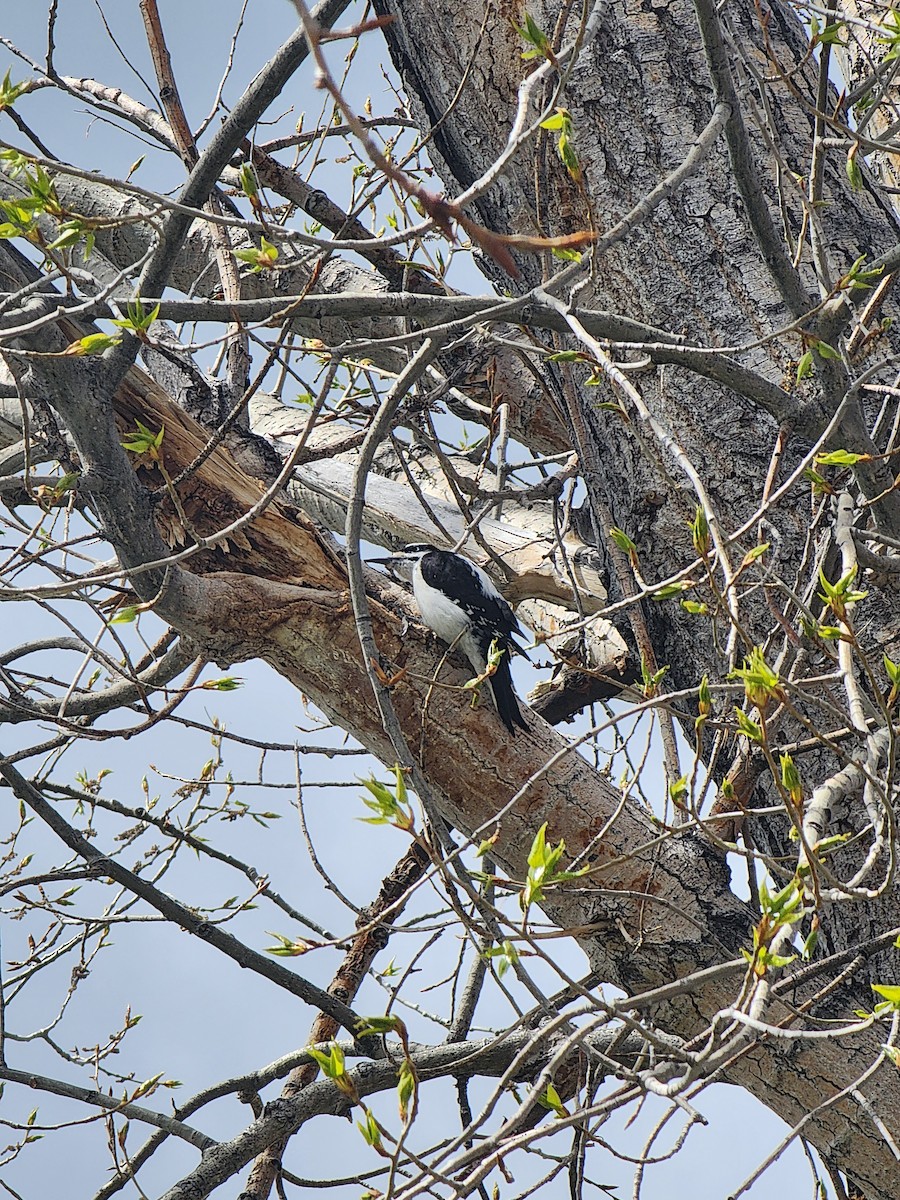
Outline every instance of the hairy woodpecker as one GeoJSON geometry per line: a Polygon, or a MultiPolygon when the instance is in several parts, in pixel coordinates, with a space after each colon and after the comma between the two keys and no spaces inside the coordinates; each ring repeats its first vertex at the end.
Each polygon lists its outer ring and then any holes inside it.
{"type": "Polygon", "coordinates": [[[479,675],[485,672],[491,644],[495,642],[501,656],[495,671],[489,678],[498,713],[510,733],[515,735],[516,726],[527,730],[527,723],[520,710],[513,688],[509,659],[513,653],[525,654],[514,640],[514,635],[522,633],[512,609],[483,570],[463,556],[425,543],[407,545],[403,552],[386,558],[369,560],[377,563],[412,562],[413,591],[423,622],[446,643],[459,646],[473,668],[479,675]]]}

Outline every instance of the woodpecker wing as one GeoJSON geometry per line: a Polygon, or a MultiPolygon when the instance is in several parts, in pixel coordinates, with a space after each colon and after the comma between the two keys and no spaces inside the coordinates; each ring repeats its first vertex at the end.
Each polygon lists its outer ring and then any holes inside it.
{"type": "Polygon", "coordinates": [[[510,640],[512,651],[519,653],[524,653],[512,639],[516,636],[524,637],[524,633],[510,605],[499,592],[488,575],[477,564],[469,563],[476,573],[483,592],[492,608],[498,614],[495,619],[497,624],[498,632],[510,640]]]}
{"type": "Polygon", "coordinates": [[[525,650],[515,641],[516,637],[526,637],[510,605],[498,591],[489,576],[477,564],[468,563],[476,575],[490,611],[495,631],[503,647],[509,655],[518,654],[527,658],[525,650]]]}

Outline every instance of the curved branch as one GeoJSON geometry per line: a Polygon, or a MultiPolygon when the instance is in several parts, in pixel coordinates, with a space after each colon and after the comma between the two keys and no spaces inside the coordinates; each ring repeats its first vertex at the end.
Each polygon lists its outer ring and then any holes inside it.
{"type": "Polygon", "coordinates": [[[120,1115],[128,1119],[156,1126],[168,1134],[184,1140],[203,1153],[218,1144],[213,1138],[175,1118],[129,1101],[117,1100],[105,1093],[34,1073],[12,1069],[0,1064],[0,1080],[19,1084],[33,1090],[45,1092],[100,1108],[110,1115],[120,1115]]]}
{"type": "MultiPolygon", "coordinates": [[[[100,692],[76,692],[68,700],[65,713],[69,720],[82,717],[95,718],[119,708],[130,706],[145,699],[149,693],[163,688],[197,659],[196,651],[182,639],[178,639],[175,645],[145,670],[132,677],[125,677],[100,692]]],[[[52,719],[59,711],[59,702],[53,699],[18,702],[0,700],[0,720],[13,724],[39,719],[52,719]]],[[[28,654],[42,648],[68,648],[84,652],[85,647],[75,639],[65,639],[70,645],[62,647],[59,639],[52,639],[46,647],[38,645],[25,648],[28,654]]],[[[0,662],[9,661],[9,655],[3,655],[0,662]]]]}
{"type": "Polygon", "coordinates": [[[358,1027],[360,1018],[352,1009],[320,988],[262,954],[257,953],[220,928],[202,919],[197,914],[97,849],[65,820],[54,806],[5,758],[0,758],[0,773],[17,797],[24,803],[76,854],[88,864],[98,866],[104,874],[146,902],[174,925],[201,939],[240,965],[253,971],[309,1004],[328,1014],[352,1035],[358,1027]]]}

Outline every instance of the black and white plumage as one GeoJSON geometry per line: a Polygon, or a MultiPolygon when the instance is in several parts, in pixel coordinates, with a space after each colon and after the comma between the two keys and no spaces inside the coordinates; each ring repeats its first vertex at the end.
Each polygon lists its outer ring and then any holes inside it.
{"type": "Polygon", "coordinates": [[[521,712],[514,692],[509,661],[512,654],[524,653],[513,638],[522,632],[511,608],[482,569],[461,555],[423,543],[407,545],[402,553],[375,562],[412,561],[413,593],[424,623],[444,641],[460,648],[479,676],[485,672],[492,641],[502,653],[495,671],[489,678],[498,713],[511,734],[515,734],[516,726],[526,730],[527,723],[521,712]]]}

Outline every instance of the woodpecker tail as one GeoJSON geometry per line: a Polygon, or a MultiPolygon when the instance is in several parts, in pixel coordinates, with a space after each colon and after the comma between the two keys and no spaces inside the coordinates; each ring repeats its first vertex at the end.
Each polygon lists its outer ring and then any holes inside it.
{"type": "Polygon", "coordinates": [[[525,729],[529,728],[527,722],[522,714],[514,691],[509,661],[510,651],[504,646],[504,652],[500,657],[496,670],[490,678],[490,682],[499,716],[512,736],[515,736],[516,726],[525,729]]]}

